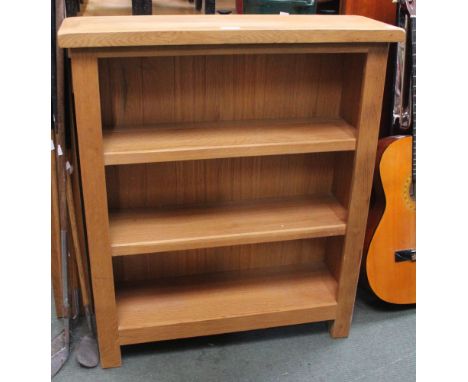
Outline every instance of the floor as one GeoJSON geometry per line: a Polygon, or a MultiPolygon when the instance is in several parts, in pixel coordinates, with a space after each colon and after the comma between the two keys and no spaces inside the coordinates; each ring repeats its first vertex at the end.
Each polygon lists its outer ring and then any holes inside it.
{"type": "MultiPolygon", "coordinates": [[[[100,368],[84,369],[77,364],[73,353],[61,371],[53,378],[54,382],[69,381],[118,382],[122,381],[143,382],[151,381],[166,382],[249,382],[290,382],[395,382],[415,381],[416,308],[412,307],[390,307],[369,302],[366,293],[358,292],[352,329],[349,339],[331,340],[325,323],[319,323],[198,338],[124,347],[122,353],[123,364],[121,368],[104,370],[100,368]]],[[[61,324],[52,312],[52,336],[60,332],[61,324]]],[[[73,335],[76,344],[85,328],[81,324],[73,335]]]]}

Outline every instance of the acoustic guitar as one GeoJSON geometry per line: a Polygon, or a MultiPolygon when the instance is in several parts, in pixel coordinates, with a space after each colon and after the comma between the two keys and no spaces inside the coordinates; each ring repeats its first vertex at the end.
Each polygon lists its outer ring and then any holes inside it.
{"type": "MultiPolygon", "coordinates": [[[[415,6],[416,0],[407,0],[403,2],[408,13],[411,36],[410,54],[411,58],[410,105],[409,109],[412,132],[412,136],[401,135],[388,137],[380,140],[377,153],[377,163],[374,184],[373,205],[370,211],[365,246],[367,253],[362,262],[363,274],[368,285],[374,294],[383,301],[396,304],[414,304],[416,300],[416,239],[415,235],[416,225],[416,41],[416,19],[415,6]]],[[[399,115],[394,118],[395,123],[397,118],[400,129],[402,125],[401,121],[408,117],[403,114],[409,110],[400,108],[399,115]]],[[[396,93],[395,104],[401,106],[401,97],[403,93],[400,88],[396,93]]],[[[397,65],[397,75],[403,75],[401,66],[397,65]]]]}

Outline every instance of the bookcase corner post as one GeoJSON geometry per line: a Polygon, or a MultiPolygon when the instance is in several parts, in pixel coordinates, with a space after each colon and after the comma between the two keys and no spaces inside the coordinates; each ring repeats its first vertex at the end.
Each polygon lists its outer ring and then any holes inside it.
{"type": "Polygon", "coordinates": [[[98,58],[92,55],[83,53],[72,56],[72,70],[74,94],[75,99],[78,142],[80,158],[83,196],[85,211],[89,256],[95,306],[96,322],[101,364],[102,368],[117,367],[121,365],[120,343],[118,333],[117,317],[109,230],[107,201],[102,143],[102,134],[98,66],[98,58]]]}
{"type": "Polygon", "coordinates": [[[357,124],[358,131],[356,152],[353,167],[350,195],[348,203],[348,221],[342,255],[342,263],[338,282],[336,319],[330,325],[330,335],[334,338],[348,337],[351,324],[359,274],[371,189],[375,160],[380,121],[388,52],[388,44],[380,44],[370,48],[366,56],[362,80],[360,102],[357,124]]]}

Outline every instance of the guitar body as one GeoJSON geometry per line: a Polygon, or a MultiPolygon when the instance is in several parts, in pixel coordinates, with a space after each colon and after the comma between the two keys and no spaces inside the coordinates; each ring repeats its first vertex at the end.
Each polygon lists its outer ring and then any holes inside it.
{"type": "Polygon", "coordinates": [[[397,304],[414,304],[416,300],[416,271],[415,252],[413,260],[409,259],[404,260],[395,254],[416,249],[415,229],[416,221],[416,203],[411,194],[412,164],[412,136],[397,136],[383,139],[379,141],[377,171],[374,188],[375,203],[370,213],[366,239],[367,256],[363,260],[362,264],[365,277],[370,288],[377,297],[386,302],[397,304]]]}

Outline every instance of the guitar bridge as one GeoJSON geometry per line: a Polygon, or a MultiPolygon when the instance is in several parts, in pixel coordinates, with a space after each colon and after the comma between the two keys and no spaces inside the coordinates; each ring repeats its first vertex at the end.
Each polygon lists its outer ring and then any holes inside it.
{"type": "Polygon", "coordinates": [[[414,261],[416,261],[416,250],[414,249],[410,249],[406,250],[400,250],[395,252],[395,262],[414,261]]]}

